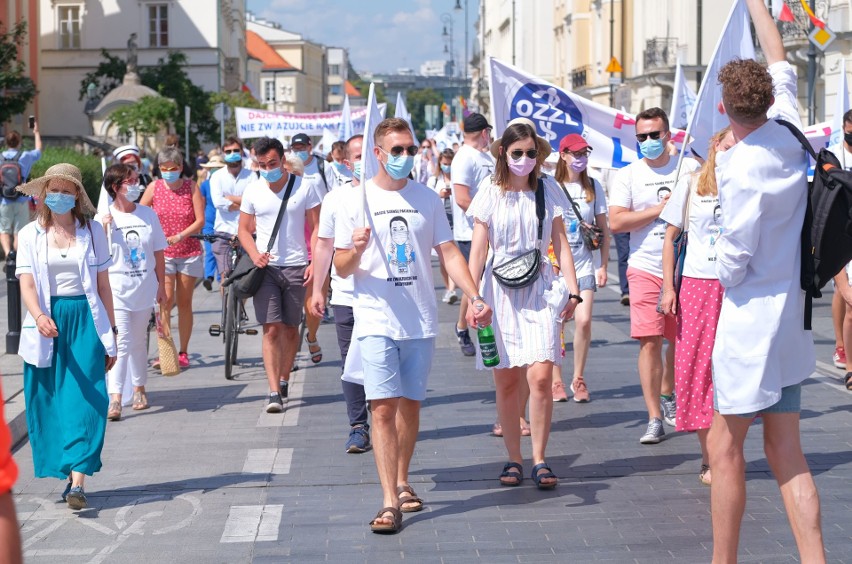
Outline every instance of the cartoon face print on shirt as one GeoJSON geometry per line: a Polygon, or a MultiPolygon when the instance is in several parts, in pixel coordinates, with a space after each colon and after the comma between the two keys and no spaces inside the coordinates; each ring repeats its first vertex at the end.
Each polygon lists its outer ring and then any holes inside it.
{"type": "MultiPolygon", "coordinates": [[[[718,240],[723,230],[722,225],[722,212],[720,204],[716,204],[713,210],[713,222],[714,224],[711,228],[710,246],[713,248],[718,240]]],[[[714,254],[715,257],[715,251],[714,254]]]]}
{"type": "Polygon", "coordinates": [[[139,269],[142,263],[145,259],[145,254],[141,246],[141,239],[139,233],[134,230],[130,230],[125,233],[125,241],[127,246],[127,250],[125,253],[125,260],[130,264],[133,269],[139,269]]]}
{"type": "Polygon", "coordinates": [[[664,187],[660,187],[657,191],[657,198],[658,202],[663,202],[664,198],[671,195],[671,189],[666,186],[662,186],[664,187]]]}
{"type": "Polygon", "coordinates": [[[390,264],[395,270],[397,276],[406,276],[410,274],[410,268],[416,259],[414,249],[410,239],[410,233],[408,223],[402,216],[395,216],[390,219],[391,242],[388,247],[387,257],[390,264]]]}

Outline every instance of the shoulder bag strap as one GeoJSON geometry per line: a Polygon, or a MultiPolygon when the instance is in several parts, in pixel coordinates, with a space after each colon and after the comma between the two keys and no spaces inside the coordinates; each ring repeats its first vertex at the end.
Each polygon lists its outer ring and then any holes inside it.
{"type": "Polygon", "coordinates": [[[292,191],[295,181],[295,175],[290,172],[290,178],[282,201],[279,210],[273,229],[271,233],[266,253],[270,253],[276,240],[285,211],[287,203],[292,191]]]}
{"type": "Polygon", "coordinates": [[[565,184],[560,183],[560,186],[571,204],[578,221],[583,221],[583,219],[579,207],[572,198],[564,185],[565,184]]]}
{"type": "Polygon", "coordinates": [[[693,191],[693,179],[697,177],[694,177],[688,181],[687,188],[688,191],[686,201],[683,209],[682,216],[682,223],[681,232],[689,232],[689,218],[691,202],[693,191]]]}
{"type": "Polygon", "coordinates": [[[545,188],[543,180],[539,177],[537,188],[535,192],[536,208],[536,215],[538,220],[537,237],[539,243],[542,239],[543,231],[543,222],[545,218],[545,199],[544,192],[545,188]]]}

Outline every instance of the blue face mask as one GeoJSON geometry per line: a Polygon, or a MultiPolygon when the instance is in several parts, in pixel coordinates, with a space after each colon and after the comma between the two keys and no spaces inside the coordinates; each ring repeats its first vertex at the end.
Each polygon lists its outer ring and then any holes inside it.
{"type": "Polygon", "coordinates": [[[451,166],[449,165],[441,164],[440,167],[443,173],[448,174],[451,172],[451,166]]]}
{"type": "Polygon", "coordinates": [[[356,161],[353,165],[353,175],[360,180],[362,169],[361,165],[361,161],[356,161]]]}
{"type": "Polygon", "coordinates": [[[138,183],[133,185],[128,185],[126,191],[125,196],[129,201],[134,202],[138,199],[142,192],[142,187],[138,183]]]}
{"type": "Polygon", "coordinates": [[[176,182],[180,177],[182,171],[161,171],[162,178],[165,182],[170,183],[176,182]]]}
{"type": "Polygon", "coordinates": [[[260,171],[260,175],[269,183],[274,183],[280,180],[283,175],[283,171],[279,168],[275,168],[267,171],[263,170],[260,171]]]}
{"type": "Polygon", "coordinates": [[[64,214],[72,210],[76,204],[76,198],[74,195],[59,193],[48,193],[44,200],[45,205],[53,212],[57,214],[64,214]]]}
{"type": "Polygon", "coordinates": [[[307,162],[310,157],[310,153],[307,151],[299,151],[295,152],[296,156],[303,162],[307,162]]]}
{"type": "Polygon", "coordinates": [[[224,160],[227,163],[236,163],[241,161],[242,160],[242,156],[238,153],[229,153],[225,155],[224,160]]]}
{"type": "Polygon", "coordinates": [[[643,156],[652,160],[661,156],[665,148],[664,143],[662,139],[656,139],[656,140],[648,138],[643,142],[639,143],[643,156]]]}
{"type": "Polygon", "coordinates": [[[337,171],[341,174],[349,176],[349,171],[347,167],[342,163],[336,161],[332,161],[332,164],[337,171]]]}
{"type": "Polygon", "coordinates": [[[388,154],[388,161],[384,165],[386,172],[395,180],[401,180],[407,177],[413,169],[414,165],[414,158],[404,153],[396,157],[388,154]]]}

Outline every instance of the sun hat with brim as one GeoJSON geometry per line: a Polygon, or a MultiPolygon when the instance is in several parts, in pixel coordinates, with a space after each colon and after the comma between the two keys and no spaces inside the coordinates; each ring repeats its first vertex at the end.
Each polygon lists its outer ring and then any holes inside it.
{"type": "MultiPolygon", "coordinates": [[[[536,142],[536,147],[539,153],[537,160],[539,162],[543,162],[553,150],[548,142],[538,135],[535,125],[529,118],[516,118],[507,123],[506,128],[518,124],[525,124],[532,128],[533,132],[535,133],[534,137],[536,142]]],[[[492,155],[496,158],[499,156],[499,149],[502,139],[502,135],[501,137],[492,142],[490,150],[492,155]]]]}
{"type": "Polygon", "coordinates": [[[215,155],[210,157],[208,162],[200,165],[203,168],[208,169],[212,169],[216,168],[217,169],[226,166],[224,159],[220,155],[215,155]]]}
{"type": "Polygon", "coordinates": [[[80,199],[84,213],[93,214],[97,211],[88,196],[83,185],[81,172],[78,167],[68,163],[59,163],[48,168],[44,175],[18,187],[17,190],[25,195],[37,198],[42,198],[49,182],[54,179],[60,179],[68,181],[76,185],[78,189],[78,198],[80,199]]]}

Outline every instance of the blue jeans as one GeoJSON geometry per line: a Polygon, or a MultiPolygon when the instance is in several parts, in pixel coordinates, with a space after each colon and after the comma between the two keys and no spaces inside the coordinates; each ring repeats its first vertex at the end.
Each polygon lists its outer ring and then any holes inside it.
{"type": "Polygon", "coordinates": [[[212,250],[212,243],[203,240],[204,256],[204,274],[205,278],[213,278],[218,280],[219,278],[217,271],[217,265],[215,257],[212,250]]]}
{"type": "Polygon", "coordinates": [[[620,286],[622,295],[629,294],[629,287],[627,277],[628,260],[630,252],[630,233],[617,233],[613,235],[615,241],[618,260],[618,267],[620,286]]]}

